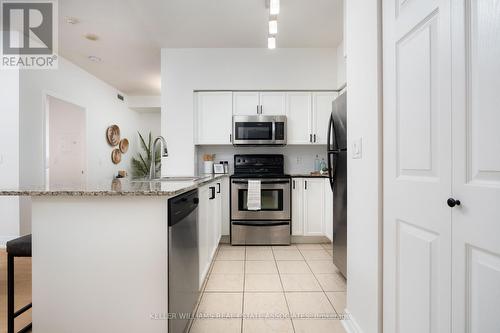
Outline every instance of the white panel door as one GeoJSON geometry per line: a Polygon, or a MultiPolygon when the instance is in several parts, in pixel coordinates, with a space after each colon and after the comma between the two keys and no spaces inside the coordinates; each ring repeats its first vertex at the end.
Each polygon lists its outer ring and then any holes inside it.
{"type": "Polygon", "coordinates": [[[312,139],[312,93],[308,92],[289,92],[287,95],[287,144],[309,144],[312,139]]]}
{"type": "Polygon", "coordinates": [[[324,181],[323,179],[313,178],[303,178],[303,186],[304,218],[303,222],[304,228],[304,236],[324,236],[325,212],[325,204],[324,181]]]}
{"type": "Polygon", "coordinates": [[[257,115],[260,111],[260,92],[233,92],[233,115],[257,115]]]}
{"type": "Polygon", "coordinates": [[[383,0],[384,118],[384,276],[383,333],[450,333],[451,311],[451,210],[445,203],[451,191],[451,82],[450,33],[449,0],[383,0]]]}
{"type": "Polygon", "coordinates": [[[331,114],[332,110],[333,100],[339,95],[335,92],[314,92],[313,95],[313,137],[312,142],[318,144],[327,144],[327,134],[329,121],[331,114]]]}
{"type": "Polygon", "coordinates": [[[261,113],[265,115],[286,115],[286,92],[261,92],[260,97],[261,113]]]}
{"type": "Polygon", "coordinates": [[[232,122],[232,92],[198,92],[196,96],[197,124],[197,144],[231,144],[232,122]]]}
{"type": "Polygon", "coordinates": [[[47,121],[46,126],[47,136],[46,149],[48,172],[46,172],[48,179],[47,185],[54,186],[82,187],[86,181],[87,148],[86,145],[86,112],[84,108],[54,97],[48,95],[47,100],[47,121]]]}
{"type": "Polygon", "coordinates": [[[304,184],[302,178],[293,178],[292,181],[292,217],[292,235],[304,235],[303,223],[304,215],[303,188],[304,184]]]}
{"type": "Polygon", "coordinates": [[[461,201],[461,205],[452,209],[453,231],[453,252],[452,329],[453,333],[478,332],[500,332],[500,129],[500,4],[498,0],[476,0],[462,1],[452,0],[453,87],[453,112],[452,139],[453,145],[453,197],[461,201]]]}

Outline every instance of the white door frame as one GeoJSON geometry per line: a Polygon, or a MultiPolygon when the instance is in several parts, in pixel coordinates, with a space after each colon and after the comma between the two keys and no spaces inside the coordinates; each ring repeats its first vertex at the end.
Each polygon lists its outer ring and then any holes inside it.
{"type": "Polygon", "coordinates": [[[88,115],[87,108],[79,102],[65,96],[61,94],[48,90],[42,90],[43,130],[43,147],[44,155],[43,153],[44,175],[44,185],[47,190],[50,186],[49,171],[49,153],[50,155],[49,148],[49,97],[56,98],[65,102],[73,104],[83,109],[85,116],[85,150],[84,177],[84,181],[87,182],[88,180],[88,157],[87,159],[88,147],[87,143],[88,141],[88,115]]]}

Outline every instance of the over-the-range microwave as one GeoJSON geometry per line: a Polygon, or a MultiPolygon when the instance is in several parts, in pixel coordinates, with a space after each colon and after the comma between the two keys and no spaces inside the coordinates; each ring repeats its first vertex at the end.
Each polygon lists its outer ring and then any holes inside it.
{"type": "Polygon", "coordinates": [[[286,140],[287,134],[286,125],[287,123],[286,116],[277,116],[256,115],[252,116],[233,116],[232,143],[236,146],[243,146],[241,145],[254,146],[258,145],[275,146],[286,145],[286,140]]]}

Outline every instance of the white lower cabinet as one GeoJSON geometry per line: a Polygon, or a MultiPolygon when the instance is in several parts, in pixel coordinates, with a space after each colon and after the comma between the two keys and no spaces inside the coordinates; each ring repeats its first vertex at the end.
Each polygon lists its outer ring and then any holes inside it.
{"type": "Polygon", "coordinates": [[[199,204],[198,208],[199,236],[199,282],[201,288],[215,254],[222,235],[222,224],[225,218],[229,219],[229,203],[225,206],[225,201],[229,202],[229,181],[227,176],[199,188],[199,204]]]}
{"type": "Polygon", "coordinates": [[[331,228],[332,209],[332,194],[328,193],[329,187],[327,178],[294,178],[292,181],[292,235],[309,236],[329,236],[327,228],[331,228]]]}
{"type": "Polygon", "coordinates": [[[230,225],[230,184],[229,179],[230,178],[226,177],[222,179],[221,188],[222,211],[221,216],[221,235],[229,235],[230,225]]]}

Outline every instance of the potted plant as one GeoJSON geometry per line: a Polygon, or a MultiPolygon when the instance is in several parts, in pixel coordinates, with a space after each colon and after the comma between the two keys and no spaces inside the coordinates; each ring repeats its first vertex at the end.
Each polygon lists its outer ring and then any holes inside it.
{"type": "MultiPolygon", "coordinates": [[[[151,132],[149,132],[147,144],[140,132],[138,132],[140,143],[143,153],[139,152],[136,157],[132,157],[132,172],[134,178],[145,178],[149,177],[152,158],[152,137],[151,132]]],[[[159,172],[161,165],[161,153],[159,149],[154,152],[154,156],[156,165],[156,171],[159,172]]]]}

